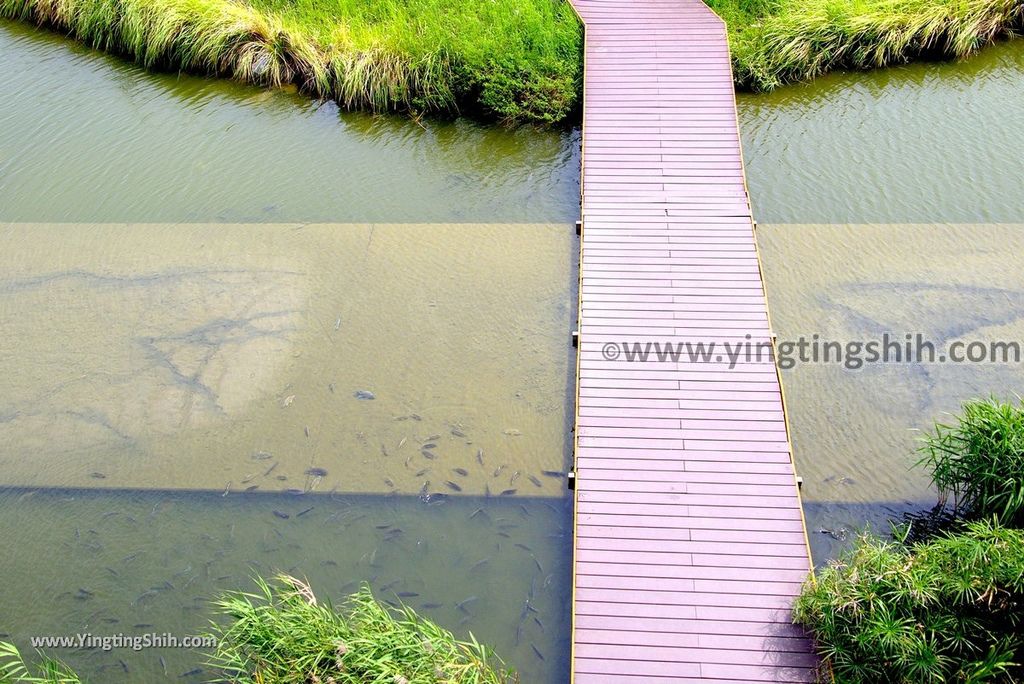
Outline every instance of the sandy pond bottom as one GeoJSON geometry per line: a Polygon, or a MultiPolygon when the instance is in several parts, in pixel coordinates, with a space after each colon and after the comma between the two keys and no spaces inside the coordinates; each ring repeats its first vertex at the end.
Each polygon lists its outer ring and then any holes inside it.
{"type": "Polygon", "coordinates": [[[570,332],[574,308],[572,281],[575,236],[568,225],[15,225],[0,227],[0,444],[0,484],[26,486],[258,491],[562,495],[571,426],[570,332]]]}
{"type": "MultiPolygon", "coordinates": [[[[1011,342],[1024,347],[1024,226],[1003,224],[945,224],[809,225],[759,225],[758,236],[774,330],[781,343],[819,335],[821,341],[850,342],[880,340],[885,333],[902,341],[908,332],[932,342],[940,353],[954,342],[1011,342]]],[[[834,556],[843,541],[867,523],[883,534],[888,532],[887,520],[935,504],[925,471],[912,468],[921,431],[930,429],[936,420],[947,421],[965,400],[993,395],[1013,402],[1024,386],[1024,363],[871,363],[857,369],[834,363],[799,363],[782,372],[797,470],[804,480],[803,495],[811,546],[817,563],[834,556]]]]}
{"type": "MultiPolygon", "coordinates": [[[[30,635],[198,634],[212,616],[208,601],[222,591],[252,589],[251,577],[285,571],[307,578],[321,597],[339,601],[365,580],[382,599],[407,602],[456,632],[492,643],[527,682],[563,682],[568,661],[571,536],[571,503],[562,474],[568,464],[572,408],[572,349],[576,240],[572,225],[401,225],[7,224],[0,228],[0,535],[8,548],[0,591],[0,636],[27,648],[30,635]]],[[[187,651],[57,651],[95,682],[202,681],[203,654],[187,651]]]]}

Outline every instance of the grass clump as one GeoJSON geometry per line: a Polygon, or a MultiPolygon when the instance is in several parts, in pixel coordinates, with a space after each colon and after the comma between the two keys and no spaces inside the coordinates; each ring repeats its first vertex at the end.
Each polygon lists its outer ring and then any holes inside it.
{"type": "Polygon", "coordinates": [[[794,606],[794,619],[810,630],[827,667],[841,683],[1014,682],[1024,675],[1020,663],[1024,653],[1020,628],[1024,615],[1020,606],[1024,596],[1024,532],[983,521],[969,523],[961,534],[943,536],[909,547],[863,535],[852,550],[820,572],[815,581],[808,584],[794,606]]]}
{"type": "Polygon", "coordinates": [[[245,684],[307,684],[311,683],[360,684],[371,682],[394,684],[448,683],[453,684],[511,684],[519,680],[488,649],[471,637],[467,643],[406,607],[396,610],[377,602],[367,587],[348,598],[344,613],[336,612],[330,604],[319,603],[308,585],[293,577],[281,575],[271,584],[259,578],[257,593],[231,593],[216,601],[217,611],[232,621],[227,627],[214,626],[219,645],[210,664],[226,673],[221,681],[245,684]]]}
{"type": "Polygon", "coordinates": [[[1020,0],[708,0],[708,4],[728,22],[737,84],[754,90],[769,90],[787,82],[809,79],[835,69],[864,69],[906,62],[919,57],[960,58],[971,54],[983,46],[1024,28],[1024,3],[1020,0]]]}
{"type": "Polygon", "coordinates": [[[951,496],[954,511],[960,515],[976,518],[996,518],[1013,527],[1024,527],[1024,404],[1012,404],[990,399],[967,402],[953,425],[937,424],[933,434],[925,436],[921,450],[924,455],[918,464],[928,467],[944,504],[951,496]]]}
{"type": "Polygon", "coordinates": [[[167,68],[224,76],[262,85],[294,84],[315,96],[331,98],[348,108],[447,113],[465,112],[510,122],[553,122],[565,119],[577,104],[582,74],[582,29],[566,0],[282,0],[0,0],[0,15],[63,30],[97,48],[123,54],[148,67],[167,68]]]}
{"type": "Polygon", "coordinates": [[[82,680],[67,666],[61,661],[44,656],[39,664],[33,669],[29,667],[16,646],[7,642],[0,642],[0,684],[82,684],[82,680]]]}

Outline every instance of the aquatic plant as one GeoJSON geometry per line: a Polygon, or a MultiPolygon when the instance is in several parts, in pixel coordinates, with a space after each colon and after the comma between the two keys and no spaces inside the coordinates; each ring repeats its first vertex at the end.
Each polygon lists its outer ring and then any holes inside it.
{"type": "Polygon", "coordinates": [[[935,424],[934,433],[924,436],[921,451],[923,455],[917,465],[926,466],[945,503],[951,496],[954,512],[970,517],[997,518],[1005,524],[1019,527],[1024,526],[1024,403],[1015,405],[991,399],[970,401],[964,404],[954,424],[935,424]]]}
{"type": "Polygon", "coordinates": [[[377,601],[367,586],[348,598],[343,612],[336,611],[330,604],[319,601],[309,586],[297,578],[280,574],[272,583],[257,578],[257,593],[232,592],[214,602],[218,612],[231,620],[226,626],[213,623],[219,646],[210,664],[225,674],[220,681],[244,684],[301,684],[334,682],[338,684],[440,682],[455,684],[511,684],[519,680],[486,646],[479,644],[470,634],[469,641],[459,641],[453,634],[417,614],[410,608],[393,609],[377,601]]]}
{"type": "Polygon", "coordinates": [[[16,646],[7,642],[0,642],[0,684],[82,684],[82,680],[66,665],[58,660],[44,656],[39,664],[33,669],[27,664],[16,646]]]}
{"type": "Polygon", "coordinates": [[[374,110],[410,110],[415,112],[474,113],[506,121],[554,122],[565,118],[575,107],[580,92],[582,33],[577,19],[565,0],[447,0],[381,0],[181,0],[0,0],[0,15],[63,30],[95,47],[124,55],[145,66],[224,76],[261,85],[293,84],[314,96],[333,98],[346,107],[374,110]]]}
{"type": "Polygon", "coordinates": [[[756,90],[768,90],[787,82],[809,79],[829,71],[843,68],[864,69],[906,62],[919,57],[963,58],[999,38],[1012,34],[1024,25],[1024,4],[1019,0],[707,0],[729,25],[735,77],[738,84],[756,90]]]}
{"type": "Polygon", "coordinates": [[[824,665],[838,682],[906,684],[924,682],[1013,682],[1021,678],[1024,636],[1020,629],[1024,614],[1024,531],[1001,527],[987,520],[967,524],[962,533],[946,535],[908,547],[863,535],[852,549],[808,581],[794,607],[794,619],[810,630],[824,665]]]}

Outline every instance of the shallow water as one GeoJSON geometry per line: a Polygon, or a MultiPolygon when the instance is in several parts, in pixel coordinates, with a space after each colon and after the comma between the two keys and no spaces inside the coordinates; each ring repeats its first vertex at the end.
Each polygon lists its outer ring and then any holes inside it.
{"type": "Polygon", "coordinates": [[[0,232],[0,440],[0,484],[23,486],[283,491],[290,489],[345,492],[562,495],[569,448],[572,398],[569,337],[575,310],[571,289],[576,238],[570,225],[141,224],[137,225],[8,224],[0,232]]]}
{"type": "MultiPolygon", "coordinates": [[[[1024,343],[1024,289],[1022,159],[1018,151],[1024,116],[1024,40],[989,48],[970,61],[952,64],[921,64],[862,74],[838,74],[762,96],[741,96],[740,111],[745,153],[773,327],[780,341],[794,341],[803,336],[844,342],[920,333],[940,346],[954,339],[1024,343]]],[[[810,541],[817,563],[832,556],[864,525],[887,533],[888,520],[935,504],[925,471],[911,468],[920,431],[950,417],[964,400],[992,395],[1011,400],[1024,389],[1024,372],[1019,364],[872,364],[856,370],[834,365],[801,364],[782,373],[798,474],[804,478],[803,494],[810,541]]]]}

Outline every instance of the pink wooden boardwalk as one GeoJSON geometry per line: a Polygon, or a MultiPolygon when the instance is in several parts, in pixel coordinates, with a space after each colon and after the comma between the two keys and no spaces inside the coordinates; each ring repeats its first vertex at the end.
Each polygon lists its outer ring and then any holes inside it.
{"type": "Polygon", "coordinates": [[[608,358],[604,345],[651,341],[769,342],[770,330],[743,171],[727,42],[723,23],[698,0],[572,0],[586,25],[580,350],[578,395],[573,677],[577,684],[653,682],[812,682],[814,661],[808,640],[790,622],[789,606],[809,571],[809,556],[776,371],[769,354],[730,370],[726,362],[637,362],[608,358]]]}

